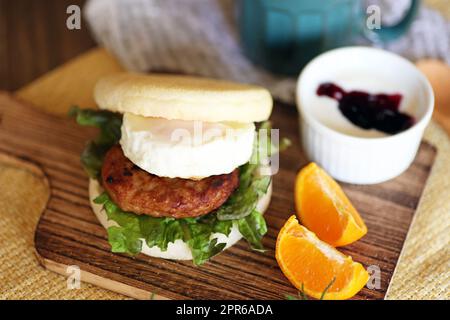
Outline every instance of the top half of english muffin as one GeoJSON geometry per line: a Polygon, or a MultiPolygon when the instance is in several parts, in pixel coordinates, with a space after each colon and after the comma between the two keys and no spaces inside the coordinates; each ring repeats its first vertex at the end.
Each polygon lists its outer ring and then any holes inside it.
{"type": "Polygon", "coordinates": [[[96,85],[94,92],[95,101],[100,108],[123,113],[127,112],[146,117],[159,117],[171,120],[193,120],[211,122],[231,121],[236,122],[257,122],[267,120],[272,112],[272,99],[270,93],[262,87],[219,80],[188,76],[163,74],[118,73],[101,78],[96,85]]]}

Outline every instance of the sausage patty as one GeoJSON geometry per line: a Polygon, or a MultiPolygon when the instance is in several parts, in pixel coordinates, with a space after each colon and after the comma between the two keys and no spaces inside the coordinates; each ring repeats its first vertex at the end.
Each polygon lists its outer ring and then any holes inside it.
{"type": "Polygon", "coordinates": [[[159,177],[142,170],[125,157],[120,145],[115,145],[106,153],[101,172],[102,184],[112,199],[122,210],[140,214],[144,214],[156,217],[169,217],[178,218],[195,217],[207,214],[221,206],[239,185],[238,168],[229,174],[212,176],[199,180],[159,177]]]}

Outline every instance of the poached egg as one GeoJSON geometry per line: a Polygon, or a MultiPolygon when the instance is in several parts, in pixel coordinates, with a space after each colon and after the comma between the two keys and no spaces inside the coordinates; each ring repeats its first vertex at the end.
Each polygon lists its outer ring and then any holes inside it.
{"type": "Polygon", "coordinates": [[[255,135],[255,125],[251,123],[223,122],[212,122],[173,120],[140,116],[125,112],[121,129],[122,136],[120,142],[125,156],[142,169],[150,173],[161,177],[195,179],[200,179],[214,175],[227,174],[250,160],[252,154],[255,135]]]}

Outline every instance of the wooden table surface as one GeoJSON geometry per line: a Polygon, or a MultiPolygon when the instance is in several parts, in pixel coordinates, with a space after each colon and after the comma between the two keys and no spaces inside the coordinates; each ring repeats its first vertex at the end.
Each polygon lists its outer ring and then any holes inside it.
{"type": "Polygon", "coordinates": [[[0,0],[0,89],[14,91],[65,62],[96,45],[90,34],[86,21],[82,21],[81,30],[67,30],[66,25],[66,20],[68,16],[66,12],[67,7],[73,4],[82,6],[86,0],[0,0]]]}

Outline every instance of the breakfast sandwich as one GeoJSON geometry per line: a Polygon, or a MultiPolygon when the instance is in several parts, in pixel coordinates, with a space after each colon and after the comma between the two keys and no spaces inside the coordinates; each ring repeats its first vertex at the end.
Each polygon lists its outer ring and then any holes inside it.
{"type": "Polygon", "coordinates": [[[73,108],[71,112],[79,125],[99,127],[99,135],[87,144],[81,156],[81,162],[90,178],[89,191],[92,208],[100,222],[107,230],[112,251],[134,255],[139,253],[167,259],[192,260],[196,264],[200,264],[244,238],[254,250],[264,250],[261,241],[267,229],[262,213],[267,209],[271,195],[271,176],[260,172],[261,166],[278,148],[270,139],[270,125],[267,121],[272,111],[272,98],[267,90],[260,87],[202,78],[161,74],[118,73],[102,78],[95,87],[94,96],[100,110],[73,108]]]}

